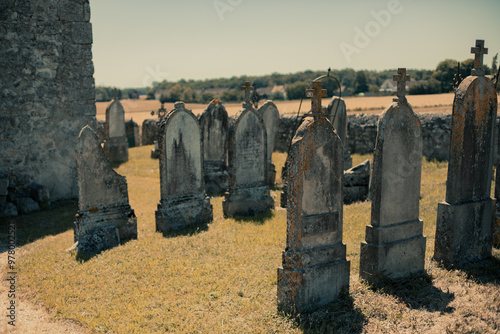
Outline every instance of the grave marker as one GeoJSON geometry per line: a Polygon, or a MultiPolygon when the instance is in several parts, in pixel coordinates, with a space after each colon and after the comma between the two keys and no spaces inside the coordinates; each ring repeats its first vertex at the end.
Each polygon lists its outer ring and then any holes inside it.
{"type": "Polygon", "coordinates": [[[475,56],[474,68],[471,75],[464,79],[457,88],[453,105],[451,141],[446,194],[446,202],[438,203],[434,259],[442,261],[446,264],[460,265],[466,262],[483,259],[491,256],[494,212],[494,200],[490,198],[493,157],[493,145],[497,107],[497,96],[492,80],[484,76],[483,61],[483,56],[489,50],[484,48],[484,41],[476,40],[476,47],[471,49],[475,56]]]}
{"type": "Polygon", "coordinates": [[[343,181],[343,148],[339,137],[321,110],[321,98],[324,94],[319,81],[314,83],[314,89],[307,91],[312,98],[312,118],[305,119],[296,132],[289,153],[288,165],[287,228],[287,240],[286,249],[283,253],[283,267],[278,269],[277,299],[279,309],[288,313],[304,312],[331,303],[337,299],[341,290],[349,287],[349,274],[350,262],[346,261],[346,246],[342,243],[343,213],[342,185],[343,181]]]}
{"type": "Polygon", "coordinates": [[[93,251],[98,252],[113,247],[115,243],[137,238],[137,221],[134,213],[129,204],[126,178],[116,173],[111,167],[109,161],[106,157],[96,133],[87,125],[81,131],[77,140],[77,168],[78,174],[79,208],[74,227],[74,241],[79,241],[78,250],[88,253],[93,251]],[[113,244],[88,244],[84,241],[91,241],[94,234],[101,238],[104,230],[110,233],[111,237],[104,240],[113,240],[113,244]],[[79,240],[86,238],[81,242],[79,240]]]}
{"type": "Polygon", "coordinates": [[[419,218],[419,209],[421,174],[422,148],[422,131],[420,121],[406,100],[404,88],[405,81],[409,79],[404,68],[400,68],[394,80],[398,82],[397,98],[382,114],[378,124],[378,131],[373,160],[372,181],[372,193],[371,224],[366,227],[366,241],[361,243],[360,268],[360,277],[372,282],[381,277],[400,278],[423,272],[425,260],[426,239],[423,235],[423,223],[419,218]]]}
{"type": "Polygon", "coordinates": [[[347,118],[346,105],[344,100],[336,96],[334,96],[328,106],[327,111],[327,116],[337,133],[341,139],[344,149],[344,170],[352,169],[352,158],[348,149],[347,138],[347,118]]]}
{"type": "Polygon", "coordinates": [[[113,163],[122,163],[128,161],[128,141],[126,136],[125,123],[124,119],[125,115],[124,109],[117,96],[117,91],[115,88],[115,95],[113,100],[110,105],[106,108],[106,134],[104,144],[104,150],[109,160],[113,163]]]}
{"type": "Polygon", "coordinates": [[[183,102],[177,102],[174,109],[162,120],[162,134],[160,140],[160,177],[161,199],[156,212],[156,230],[164,233],[185,228],[191,225],[207,224],[213,217],[212,207],[204,189],[203,170],[203,152],[201,138],[201,130],[197,118],[190,110],[186,109],[183,102]]]}
{"type": "Polygon", "coordinates": [[[274,201],[270,195],[269,189],[266,183],[267,167],[266,159],[267,155],[267,137],[266,130],[261,117],[253,107],[250,98],[250,83],[247,81],[242,89],[245,89],[245,101],[243,104],[243,108],[237,116],[235,123],[231,126],[229,136],[228,164],[230,177],[229,182],[229,188],[225,195],[225,199],[223,203],[223,209],[224,215],[229,217],[237,215],[250,216],[274,208],[274,201]]]}
{"type": "Polygon", "coordinates": [[[275,183],[276,173],[276,168],[272,161],[272,154],[274,150],[274,146],[276,134],[276,132],[279,126],[280,117],[279,112],[275,104],[271,101],[267,101],[258,111],[262,118],[266,129],[267,137],[267,184],[272,187],[275,183]]]}

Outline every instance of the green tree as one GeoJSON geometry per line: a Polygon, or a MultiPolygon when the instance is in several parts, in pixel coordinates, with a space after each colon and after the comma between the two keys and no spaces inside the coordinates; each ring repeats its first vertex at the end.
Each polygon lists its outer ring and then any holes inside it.
{"type": "Polygon", "coordinates": [[[202,93],[200,99],[202,103],[208,103],[214,99],[215,97],[213,93],[207,91],[202,93]]]}
{"type": "Polygon", "coordinates": [[[411,85],[409,92],[412,95],[431,94],[435,94],[440,93],[441,89],[441,85],[440,82],[435,79],[429,79],[431,80],[427,80],[411,85]]]}
{"type": "Polygon", "coordinates": [[[458,61],[451,59],[445,59],[438,64],[433,74],[433,79],[434,79],[440,82],[440,88],[441,92],[446,93],[452,91],[453,87],[453,78],[457,71],[458,61]]]}
{"type": "Polygon", "coordinates": [[[355,90],[355,94],[367,92],[369,88],[367,83],[367,79],[366,75],[364,71],[358,71],[357,73],[356,71],[355,90]]]}
{"type": "Polygon", "coordinates": [[[176,83],[170,90],[169,95],[167,99],[167,102],[175,102],[180,101],[183,95],[183,89],[180,83],[176,83]]]}
{"type": "Polygon", "coordinates": [[[300,99],[303,97],[305,91],[308,87],[309,85],[308,83],[303,81],[299,81],[288,85],[286,86],[286,90],[287,96],[289,100],[300,99]]]}

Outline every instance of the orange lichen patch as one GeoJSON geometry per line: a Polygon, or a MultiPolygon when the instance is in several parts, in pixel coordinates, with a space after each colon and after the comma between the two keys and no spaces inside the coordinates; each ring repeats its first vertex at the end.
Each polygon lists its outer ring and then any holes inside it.
{"type": "Polygon", "coordinates": [[[90,214],[91,213],[96,213],[100,210],[96,207],[93,207],[88,210],[90,214]]]}

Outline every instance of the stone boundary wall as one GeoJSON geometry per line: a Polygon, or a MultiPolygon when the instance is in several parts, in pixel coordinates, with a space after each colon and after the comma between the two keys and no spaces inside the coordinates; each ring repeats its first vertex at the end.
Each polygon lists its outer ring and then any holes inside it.
{"type": "MultiPolygon", "coordinates": [[[[449,147],[451,128],[451,114],[433,114],[427,113],[418,115],[422,125],[423,137],[423,155],[430,159],[448,160],[449,154],[449,147]]],[[[377,134],[377,123],[380,115],[370,114],[348,114],[348,148],[351,153],[364,154],[373,153],[377,134]]],[[[296,116],[282,116],[280,128],[276,134],[276,144],[275,148],[277,151],[286,152],[291,139],[296,116]]]]}
{"type": "Polygon", "coordinates": [[[94,128],[96,127],[95,89],[93,76],[94,70],[92,59],[92,27],[90,21],[90,8],[88,0],[53,0],[35,1],[21,0],[13,1],[0,0],[0,177],[9,180],[9,188],[21,188],[30,182],[34,182],[48,189],[51,199],[74,198],[78,196],[76,165],[76,142],[81,129],[88,124],[94,128]]]}
{"type": "MultiPolygon", "coordinates": [[[[449,160],[449,147],[451,131],[451,123],[452,115],[441,113],[423,113],[418,115],[422,126],[423,144],[423,155],[429,159],[435,159],[445,161],[449,160]]],[[[375,145],[379,115],[375,114],[348,114],[348,148],[352,154],[368,154],[373,153],[375,145]]],[[[279,127],[275,135],[275,151],[283,152],[287,152],[292,137],[297,124],[295,115],[282,115],[279,127]]],[[[157,137],[159,132],[159,128],[156,119],[148,119],[144,121],[142,128],[142,141],[143,145],[151,145],[157,137]]],[[[495,138],[494,142],[496,147],[497,139],[495,138]]],[[[498,123],[500,119],[500,116],[496,122],[498,123]]]]}

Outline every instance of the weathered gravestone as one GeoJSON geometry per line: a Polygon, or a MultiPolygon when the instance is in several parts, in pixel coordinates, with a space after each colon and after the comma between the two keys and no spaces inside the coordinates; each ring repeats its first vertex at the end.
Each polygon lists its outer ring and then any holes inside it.
{"type": "Polygon", "coordinates": [[[262,118],[266,129],[267,137],[267,184],[272,187],[275,183],[276,175],[276,168],[272,161],[272,154],[274,150],[275,135],[277,130],[279,126],[280,117],[279,112],[275,104],[271,101],[267,101],[258,111],[262,118]]]}
{"type": "Polygon", "coordinates": [[[494,209],[494,200],[490,198],[492,165],[493,161],[493,143],[497,105],[497,96],[492,81],[484,75],[483,62],[483,55],[488,53],[484,46],[484,41],[476,40],[476,47],[471,49],[471,53],[475,54],[474,68],[471,75],[464,79],[457,88],[453,105],[452,126],[446,195],[446,201],[438,204],[434,258],[447,264],[461,265],[466,262],[482,259],[491,256],[494,209]]]}
{"type": "Polygon", "coordinates": [[[274,201],[270,195],[270,190],[266,183],[267,167],[267,139],[266,130],[261,117],[253,107],[250,101],[250,85],[247,81],[244,86],[245,92],[245,100],[243,107],[236,119],[236,122],[231,126],[229,136],[228,163],[230,177],[229,182],[229,188],[225,195],[225,199],[223,203],[223,209],[224,215],[229,217],[237,215],[249,216],[274,208],[274,201]]]}
{"type": "Polygon", "coordinates": [[[306,119],[297,130],[291,145],[287,182],[288,186],[287,207],[287,241],[282,263],[283,267],[278,269],[277,296],[279,309],[288,313],[304,312],[331,303],[337,299],[342,289],[349,287],[349,274],[350,262],[346,260],[346,246],[342,242],[343,216],[342,184],[343,174],[343,147],[340,139],[321,110],[321,98],[326,92],[319,81],[314,83],[312,102],[314,119],[306,119]]]}
{"type": "Polygon", "coordinates": [[[227,112],[224,107],[218,99],[214,99],[210,103],[206,110],[200,115],[200,124],[202,132],[202,137],[204,152],[204,174],[205,188],[208,195],[213,195],[225,192],[228,186],[229,175],[227,169],[228,132],[228,125],[229,121],[227,112]]]}
{"type": "Polygon", "coordinates": [[[370,282],[374,282],[383,276],[394,278],[400,278],[419,273],[424,271],[426,239],[423,235],[423,223],[419,218],[419,207],[421,176],[422,146],[422,133],[420,121],[405,98],[405,82],[410,79],[406,74],[406,69],[400,69],[394,79],[398,81],[398,97],[382,114],[378,124],[378,132],[373,159],[372,182],[372,199],[371,224],[366,227],[366,242],[361,243],[360,266],[360,277],[370,282]]]}
{"type": "Polygon", "coordinates": [[[125,128],[128,145],[129,148],[142,146],[141,145],[141,141],[139,125],[131,119],[129,121],[125,122],[125,128]]]}
{"type": "Polygon", "coordinates": [[[352,169],[352,158],[349,151],[348,147],[347,138],[347,120],[346,105],[344,100],[336,96],[334,96],[331,101],[327,108],[327,116],[330,121],[341,139],[344,149],[344,170],[352,169]]]}
{"type": "Polygon", "coordinates": [[[115,96],[111,104],[106,108],[106,133],[104,145],[104,150],[109,160],[113,163],[122,163],[128,161],[128,141],[126,135],[124,116],[125,113],[122,105],[117,97],[117,91],[115,88],[115,96]]]}
{"type": "Polygon", "coordinates": [[[106,157],[96,133],[87,125],[81,131],[77,140],[77,168],[78,174],[79,208],[74,227],[74,240],[78,242],[78,251],[82,253],[96,253],[112,247],[124,241],[137,238],[137,222],[134,212],[129,204],[126,178],[116,173],[111,167],[109,161],[106,157]]]}
{"type": "Polygon", "coordinates": [[[161,199],[156,212],[156,230],[164,233],[185,228],[191,225],[207,224],[213,217],[212,207],[204,189],[203,172],[203,154],[201,138],[201,130],[197,118],[190,110],[186,109],[183,102],[177,102],[174,109],[164,118],[161,125],[162,129],[160,141],[160,177],[161,199]]]}
{"type": "Polygon", "coordinates": [[[148,123],[148,131],[152,133],[154,147],[151,152],[151,159],[160,159],[160,148],[159,144],[160,136],[161,130],[160,132],[159,126],[164,118],[167,114],[167,110],[164,106],[164,102],[161,102],[161,106],[156,112],[154,111],[151,112],[151,115],[158,114],[158,120],[153,123],[148,122],[144,121],[143,124],[143,137],[146,130],[144,125],[148,123]]]}

